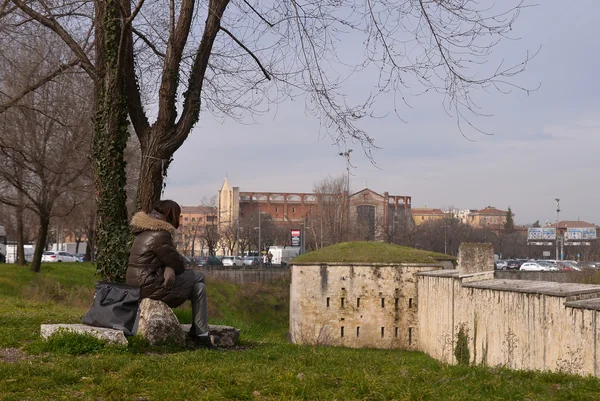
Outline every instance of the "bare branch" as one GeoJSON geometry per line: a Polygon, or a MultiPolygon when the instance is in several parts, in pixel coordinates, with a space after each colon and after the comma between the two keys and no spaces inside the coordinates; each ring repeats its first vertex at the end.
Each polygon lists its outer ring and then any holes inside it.
{"type": "Polygon", "coordinates": [[[83,69],[89,74],[91,78],[95,79],[96,74],[95,69],[92,63],[89,59],[84,51],[69,33],[51,16],[45,16],[39,13],[28,6],[26,4],[23,0],[12,0],[15,5],[25,13],[35,20],[39,22],[53,31],[64,41],[78,58],[83,69]]]}
{"type": "Polygon", "coordinates": [[[67,70],[79,64],[81,60],[75,59],[67,64],[61,64],[58,68],[47,75],[34,84],[28,87],[19,94],[6,103],[0,105],[0,113],[2,113],[11,107],[15,105],[28,94],[34,91],[55,78],[60,75],[67,70]]]}
{"type": "Polygon", "coordinates": [[[137,29],[136,28],[132,28],[132,32],[138,37],[152,50],[154,54],[164,59],[166,57],[165,53],[160,51],[144,34],[137,29]]]}
{"type": "Polygon", "coordinates": [[[268,72],[261,63],[257,56],[249,49],[239,40],[229,31],[225,28],[221,26],[220,29],[230,36],[233,40],[249,54],[255,61],[258,65],[267,80],[271,80],[271,78],[268,72]]]}

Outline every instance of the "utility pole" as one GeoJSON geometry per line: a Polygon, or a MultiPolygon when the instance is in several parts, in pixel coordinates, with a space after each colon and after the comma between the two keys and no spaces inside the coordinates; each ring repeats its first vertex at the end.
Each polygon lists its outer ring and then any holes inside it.
{"type": "Polygon", "coordinates": [[[339,153],[340,156],[344,156],[346,158],[347,178],[347,189],[346,193],[347,209],[347,223],[346,228],[347,232],[349,232],[350,222],[350,193],[349,195],[350,187],[350,170],[349,170],[351,165],[350,162],[350,154],[353,150],[354,149],[349,149],[345,152],[343,152],[339,153]]]}
{"type": "Polygon", "coordinates": [[[560,200],[559,198],[555,198],[556,203],[557,207],[556,212],[557,212],[556,225],[556,260],[562,260],[562,255],[559,256],[559,222],[560,204],[560,200]]]}
{"type": "Polygon", "coordinates": [[[261,207],[259,204],[258,209],[258,222],[259,224],[258,229],[259,227],[258,234],[259,235],[258,242],[258,247],[259,257],[261,261],[261,265],[262,263],[262,258],[261,235],[261,207]]]}

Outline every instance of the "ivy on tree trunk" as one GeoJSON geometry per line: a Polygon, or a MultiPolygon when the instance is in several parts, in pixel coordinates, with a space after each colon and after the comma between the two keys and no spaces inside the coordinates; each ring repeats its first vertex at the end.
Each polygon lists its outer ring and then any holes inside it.
{"type": "Polygon", "coordinates": [[[95,91],[96,95],[96,109],[92,155],[96,193],[97,211],[95,238],[95,251],[97,263],[97,272],[104,281],[120,282],[124,281],[131,241],[126,205],[126,178],[124,154],[129,134],[126,103],[124,93],[124,80],[121,70],[123,53],[122,30],[118,0],[110,0],[105,2],[96,2],[98,24],[96,35],[97,46],[96,63],[97,75],[95,91]]]}

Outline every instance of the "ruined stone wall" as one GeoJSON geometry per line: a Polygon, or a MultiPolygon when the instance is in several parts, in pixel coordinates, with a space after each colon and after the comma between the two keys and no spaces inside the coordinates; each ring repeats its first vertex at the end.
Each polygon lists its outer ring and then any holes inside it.
{"type": "Polygon", "coordinates": [[[290,331],[292,342],[300,344],[318,344],[353,347],[418,349],[417,298],[416,273],[440,269],[437,265],[404,264],[400,265],[370,265],[326,264],[321,265],[293,265],[290,295],[290,331]]]}
{"type": "Polygon", "coordinates": [[[571,373],[599,375],[598,335],[599,331],[598,310],[565,306],[569,297],[527,292],[465,287],[458,276],[427,276],[418,277],[419,306],[418,315],[419,349],[444,362],[457,363],[454,353],[457,342],[457,335],[461,325],[465,327],[469,342],[470,363],[507,366],[514,369],[564,371],[571,373]]]}
{"type": "Polygon", "coordinates": [[[472,263],[468,269],[450,270],[419,274],[417,280],[419,303],[417,319],[419,326],[417,330],[419,349],[439,360],[450,363],[457,363],[455,352],[461,327],[468,341],[469,363],[495,366],[504,366],[515,369],[561,371],[576,374],[600,376],[599,334],[600,286],[564,283],[517,280],[474,279],[488,273],[474,271],[472,263]]]}

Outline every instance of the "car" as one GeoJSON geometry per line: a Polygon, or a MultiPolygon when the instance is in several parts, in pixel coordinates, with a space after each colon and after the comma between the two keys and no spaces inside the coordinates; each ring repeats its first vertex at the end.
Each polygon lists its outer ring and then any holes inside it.
{"type": "Polygon", "coordinates": [[[218,258],[214,256],[202,256],[198,258],[197,265],[200,266],[223,266],[223,265],[222,261],[218,258]]]}
{"type": "Polygon", "coordinates": [[[221,259],[223,266],[234,266],[240,267],[244,265],[243,259],[238,256],[225,256],[221,259]]]}
{"type": "Polygon", "coordinates": [[[496,269],[501,270],[506,270],[508,265],[508,262],[505,260],[498,260],[496,263],[496,269]]]}
{"type": "Polygon", "coordinates": [[[79,262],[85,262],[85,254],[81,253],[77,253],[73,256],[75,256],[79,262]]]}
{"type": "Polygon", "coordinates": [[[576,262],[570,261],[560,261],[559,263],[559,267],[561,270],[568,271],[580,271],[581,269],[577,264],[576,262]]]}
{"type": "Polygon", "coordinates": [[[259,257],[257,256],[244,256],[242,260],[244,265],[247,266],[258,266],[259,264],[259,257]]]}
{"type": "Polygon", "coordinates": [[[42,262],[79,262],[77,257],[67,252],[61,251],[45,251],[42,256],[42,262]]]}
{"type": "Polygon", "coordinates": [[[526,261],[519,259],[515,259],[511,260],[508,260],[506,269],[509,270],[520,270],[520,266],[526,261]]]}
{"type": "Polygon", "coordinates": [[[519,270],[522,271],[548,271],[550,270],[549,266],[545,266],[537,262],[533,262],[529,261],[521,264],[519,270]]]}

